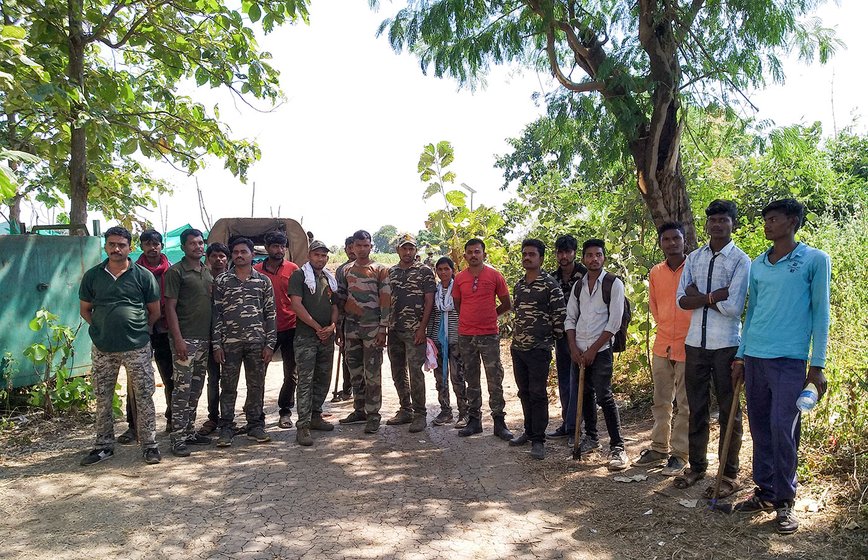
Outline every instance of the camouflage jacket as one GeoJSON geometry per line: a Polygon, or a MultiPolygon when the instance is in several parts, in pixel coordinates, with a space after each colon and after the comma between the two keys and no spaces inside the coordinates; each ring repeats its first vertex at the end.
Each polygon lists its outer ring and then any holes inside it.
{"type": "Polygon", "coordinates": [[[559,285],[564,296],[565,305],[569,298],[570,291],[576,281],[580,281],[587,272],[586,267],[581,262],[576,261],[573,271],[568,281],[564,281],[561,273],[560,268],[556,268],[551,272],[549,273],[556,281],[559,285]]]}
{"type": "Polygon", "coordinates": [[[260,342],[274,349],[276,345],[276,313],[273,289],[268,277],[252,269],[248,280],[242,281],[236,276],[235,270],[221,273],[215,280],[213,286],[214,303],[212,335],[212,345],[214,349],[221,349],[226,343],[249,342],[260,342]]]}
{"type": "Polygon", "coordinates": [[[352,322],[363,327],[379,327],[384,329],[389,325],[391,298],[388,270],[385,265],[375,262],[371,262],[366,265],[356,265],[354,261],[341,269],[337,277],[338,289],[338,299],[343,302],[342,315],[346,322],[352,322]]]}
{"type": "Polygon", "coordinates": [[[396,264],[389,269],[389,281],[391,293],[391,320],[388,328],[398,331],[414,332],[419,328],[424,312],[425,294],[434,294],[437,290],[433,271],[427,266],[415,261],[409,268],[405,269],[396,264]]]}
{"type": "Polygon", "coordinates": [[[512,349],[523,350],[551,347],[555,339],[564,337],[564,322],[566,315],[566,306],[562,290],[555,279],[547,273],[541,271],[540,276],[528,284],[523,277],[515,284],[513,304],[515,314],[512,343],[512,349]]]}

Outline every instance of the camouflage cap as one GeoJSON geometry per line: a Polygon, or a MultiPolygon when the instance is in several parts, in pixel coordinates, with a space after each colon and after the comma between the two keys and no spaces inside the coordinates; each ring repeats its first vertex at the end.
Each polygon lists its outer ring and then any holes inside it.
{"type": "Polygon", "coordinates": [[[310,243],[309,248],[309,252],[317,250],[324,250],[329,253],[330,249],[323,242],[318,240],[315,240],[310,243]]]}
{"type": "Polygon", "coordinates": [[[408,233],[405,233],[398,237],[396,241],[396,247],[401,247],[401,246],[409,244],[415,247],[417,246],[416,240],[414,236],[408,233]]]}

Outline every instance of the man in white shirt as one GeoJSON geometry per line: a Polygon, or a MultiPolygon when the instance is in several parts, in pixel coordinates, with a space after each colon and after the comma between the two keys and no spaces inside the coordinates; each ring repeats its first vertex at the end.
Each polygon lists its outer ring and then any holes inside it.
{"type": "MultiPolygon", "coordinates": [[[[612,356],[611,341],[621,324],[624,304],[624,284],[619,278],[604,271],[605,253],[604,241],[597,239],[588,239],[583,245],[582,261],[588,272],[570,293],[565,324],[566,334],[572,359],[578,364],[585,364],[584,396],[582,414],[585,426],[585,434],[580,445],[580,452],[584,453],[600,447],[597,435],[597,401],[602,407],[610,439],[609,470],[624,470],[630,465],[620,432],[620,418],[611,387],[612,373],[612,356]],[[604,299],[604,288],[608,293],[608,306],[604,299]]],[[[576,374],[571,377],[570,404],[567,421],[569,427],[575,425],[577,402],[578,382],[576,374]]]]}

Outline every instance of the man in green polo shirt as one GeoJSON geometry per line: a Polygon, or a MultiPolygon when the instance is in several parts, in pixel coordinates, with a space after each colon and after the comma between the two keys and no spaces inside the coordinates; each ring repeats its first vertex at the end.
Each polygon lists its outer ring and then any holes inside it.
{"type": "Polygon", "coordinates": [[[184,457],[189,456],[190,452],[188,445],[208,445],[212,439],[194,432],[197,405],[204,385],[210,349],[211,311],[211,291],[213,279],[209,270],[202,261],[205,249],[202,231],[190,228],[183,231],[179,237],[185,257],[166,271],[164,290],[166,301],[165,307],[174,365],[173,369],[174,385],[172,393],[173,427],[171,438],[173,455],[184,457]]]}
{"type": "Polygon", "coordinates": [[[328,393],[334,354],[334,346],[338,309],[333,297],[337,288],[336,279],[324,268],[328,261],[329,250],[323,242],[314,240],[309,247],[308,262],[300,269],[293,272],[289,280],[288,292],[297,318],[294,352],[298,375],[297,396],[298,414],[296,439],[299,445],[312,446],[311,430],[330,431],[334,429],[334,425],[322,419],[322,406],[328,393]]]}
{"type": "Polygon", "coordinates": [[[120,365],[125,367],[129,381],[133,385],[136,405],[136,424],[145,462],[151,464],[159,463],[161,458],[156,441],[155,409],[152,397],[155,387],[151,356],[149,329],[160,317],[160,290],[154,277],[149,271],[130,261],[131,235],[125,228],[116,226],[108,229],[105,233],[107,259],[84,274],[79,291],[81,317],[90,325],[88,331],[93,343],[92,356],[92,372],[96,404],[96,435],[94,449],[80,461],[82,465],[91,465],[111,458],[114,454],[114,428],[112,403],[120,365]]]}

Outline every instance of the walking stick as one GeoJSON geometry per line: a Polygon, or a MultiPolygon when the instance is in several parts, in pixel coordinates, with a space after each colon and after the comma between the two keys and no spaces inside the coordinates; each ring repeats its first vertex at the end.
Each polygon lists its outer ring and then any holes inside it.
{"type": "Polygon", "coordinates": [[[723,446],[719,459],[719,466],[712,497],[709,503],[709,509],[728,513],[732,513],[732,504],[718,504],[719,490],[728,456],[729,446],[731,441],[737,407],[738,407],[743,380],[739,380],[734,388],[734,395],[726,428],[723,446]]]}
{"type": "Polygon", "coordinates": [[[579,363],[578,387],[576,415],[574,434],[574,441],[572,453],[572,458],[578,460],[582,460],[580,448],[580,430],[582,417],[583,395],[583,391],[585,376],[585,367],[584,362],[579,363]]]}
{"type": "Polygon", "coordinates": [[[341,377],[341,365],[343,361],[343,347],[339,347],[338,360],[336,371],[336,375],[334,388],[333,393],[333,398],[332,402],[338,402],[338,388],[341,377]]]}

